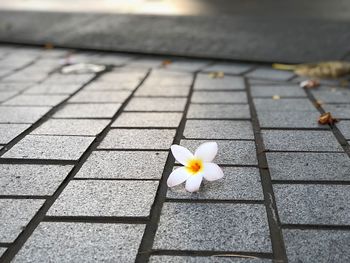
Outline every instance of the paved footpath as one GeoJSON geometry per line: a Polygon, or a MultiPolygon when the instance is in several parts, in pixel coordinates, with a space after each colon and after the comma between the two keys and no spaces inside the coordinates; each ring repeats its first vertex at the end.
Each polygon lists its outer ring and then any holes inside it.
{"type": "Polygon", "coordinates": [[[170,64],[161,66],[165,58],[114,53],[75,52],[69,59],[75,62],[88,62],[107,65],[107,69],[100,73],[62,75],[59,70],[69,50],[0,46],[0,246],[1,262],[178,262],[338,262],[350,262],[350,146],[350,90],[333,81],[324,81],[320,88],[304,90],[297,85],[301,79],[291,73],[272,70],[266,65],[259,65],[173,58],[170,64]],[[167,190],[166,179],[176,164],[169,150],[171,144],[181,144],[193,151],[201,142],[218,141],[219,153],[215,161],[224,169],[225,179],[203,185],[199,193],[191,194],[184,191],[183,185],[167,190]],[[329,111],[342,120],[334,127],[318,125],[317,120],[322,111],[329,111]],[[224,78],[211,78],[207,72],[225,72],[224,78]]]}

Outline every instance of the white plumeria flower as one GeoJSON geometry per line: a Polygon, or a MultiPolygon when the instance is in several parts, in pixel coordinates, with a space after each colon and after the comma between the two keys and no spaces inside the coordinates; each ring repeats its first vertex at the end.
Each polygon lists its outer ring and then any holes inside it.
{"type": "Polygon", "coordinates": [[[186,181],[185,189],[190,192],[195,192],[199,190],[203,177],[209,181],[214,181],[220,179],[224,176],[222,169],[216,164],[212,162],[216,155],[218,150],[218,146],[216,142],[207,142],[200,145],[196,150],[194,155],[187,149],[181,146],[177,145],[172,145],[171,150],[176,160],[184,166],[177,169],[172,172],[169,177],[167,181],[168,187],[172,187],[182,183],[186,181]]]}

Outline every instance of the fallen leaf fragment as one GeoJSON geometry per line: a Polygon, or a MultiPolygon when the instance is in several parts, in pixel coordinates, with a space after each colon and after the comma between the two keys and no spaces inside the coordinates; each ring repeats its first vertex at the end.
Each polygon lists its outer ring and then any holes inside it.
{"type": "Polygon", "coordinates": [[[214,79],[219,78],[224,78],[224,72],[211,72],[207,75],[209,75],[209,77],[214,79]]]}
{"type": "Polygon", "coordinates": [[[61,69],[61,73],[64,74],[77,74],[94,73],[98,73],[106,69],[107,68],[103,65],[99,65],[82,63],[76,63],[78,64],[74,64],[65,66],[61,69]]]}
{"type": "Polygon", "coordinates": [[[171,64],[173,62],[170,60],[163,60],[161,65],[163,66],[161,67],[165,67],[171,64]]]}
{"type": "Polygon", "coordinates": [[[330,112],[328,112],[321,114],[321,116],[319,118],[318,122],[323,125],[328,124],[333,124],[339,121],[338,119],[334,118],[333,117],[330,112]]]}
{"type": "Polygon", "coordinates": [[[45,42],[44,49],[53,49],[54,47],[52,43],[46,43],[45,42]]]}
{"type": "Polygon", "coordinates": [[[279,64],[273,64],[272,67],[276,69],[285,70],[289,70],[293,71],[298,75],[302,76],[306,76],[320,78],[338,78],[350,74],[350,63],[341,61],[327,61],[325,62],[313,63],[299,64],[295,65],[279,64]]]}
{"type": "Polygon", "coordinates": [[[278,95],[273,95],[272,98],[274,100],[279,100],[281,97],[278,95]]]}
{"type": "Polygon", "coordinates": [[[320,100],[316,100],[315,105],[317,108],[321,107],[323,103],[324,102],[320,100]]]}
{"type": "Polygon", "coordinates": [[[303,81],[300,83],[300,87],[305,88],[315,88],[319,86],[320,85],[319,81],[318,81],[314,79],[310,79],[312,80],[307,80],[303,81]]]}

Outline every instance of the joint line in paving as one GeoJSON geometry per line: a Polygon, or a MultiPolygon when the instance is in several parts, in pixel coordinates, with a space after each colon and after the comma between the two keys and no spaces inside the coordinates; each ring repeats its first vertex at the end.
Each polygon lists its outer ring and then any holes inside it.
{"type": "Polygon", "coordinates": [[[272,186],[270,173],[268,167],[266,155],[264,151],[263,140],[261,133],[260,125],[255,107],[251,93],[250,85],[247,79],[245,79],[245,83],[247,88],[247,96],[251,114],[255,140],[257,156],[263,191],[265,202],[265,204],[270,231],[271,240],[274,259],[279,262],[288,262],[281,227],[274,194],[272,186]]]}
{"type": "Polygon", "coordinates": [[[73,93],[68,96],[67,97],[67,98],[55,106],[45,114],[37,121],[33,124],[27,129],[8,143],[5,147],[0,150],[0,157],[13,147],[13,146],[27,135],[37,128],[46,121],[60,109],[65,105],[67,101],[79,92],[86,86],[97,79],[97,78],[108,71],[106,70],[97,74],[89,81],[84,84],[77,90],[73,93]]]}
{"type": "Polygon", "coordinates": [[[231,251],[215,251],[199,250],[201,251],[193,250],[180,250],[182,251],[174,250],[158,250],[153,252],[154,255],[159,255],[180,256],[200,256],[218,258],[227,256],[228,258],[231,254],[231,257],[237,256],[238,257],[254,258],[261,259],[261,258],[272,259],[273,256],[272,253],[256,252],[231,251]]]}
{"type": "MultiPolygon", "coordinates": [[[[337,126],[333,125],[329,125],[330,128],[337,140],[344,150],[344,152],[348,154],[349,158],[350,156],[350,146],[348,142],[340,131],[337,126]]],[[[309,89],[305,88],[304,87],[305,93],[306,91],[307,96],[311,101],[313,105],[317,105],[317,101],[309,89]]],[[[322,114],[323,113],[325,113],[325,111],[322,106],[316,107],[318,111],[322,114]]]]}
{"type": "MultiPolygon", "coordinates": [[[[155,199],[154,203],[151,210],[150,217],[150,221],[147,225],[143,236],[141,242],[137,256],[135,262],[141,263],[148,262],[149,258],[151,254],[154,240],[157,229],[160,216],[163,205],[166,199],[166,195],[167,189],[166,181],[168,176],[171,172],[173,168],[175,161],[174,157],[169,153],[164,168],[155,199]]],[[[193,93],[193,89],[197,74],[197,71],[193,75],[193,79],[191,85],[189,95],[187,99],[182,118],[176,132],[173,144],[180,144],[183,134],[185,127],[186,121],[186,117],[190,104],[191,98],[193,93]]]]}
{"type": "MultiPolygon", "coordinates": [[[[147,78],[151,72],[148,72],[133,91],[124,102],[112,118],[109,123],[100,134],[99,134],[82,155],[78,161],[78,162],[64,180],[51,197],[47,199],[39,210],[16,239],[13,243],[4,253],[0,259],[0,261],[6,263],[11,262],[18,252],[22,247],[39,224],[44,219],[47,212],[65,188],[82,166],[87,159],[105,137],[109,131],[112,124],[122,112],[133,96],[134,94],[147,78]]],[[[93,80],[105,73],[107,72],[105,71],[99,74],[93,78],[93,80]]],[[[88,84],[84,84],[78,91],[79,91],[88,84]]],[[[53,114],[52,109],[49,113],[49,115],[53,114]]],[[[45,121],[41,119],[41,123],[45,121]]],[[[37,121],[36,126],[39,125],[37,121]]],[[[59,104],[63,106],[63,103],[59,104]]]]}

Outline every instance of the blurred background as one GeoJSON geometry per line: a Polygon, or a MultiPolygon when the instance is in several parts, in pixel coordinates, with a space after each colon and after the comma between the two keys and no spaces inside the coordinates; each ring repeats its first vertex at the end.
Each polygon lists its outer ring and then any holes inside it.
{"type": "Polygon", "coordinates": [[[347,59],[350,51],[350,1],[346,0],[291,1],[255,0],[80,0],[1,0],[0,5],[0,40],[4,43],[24,43],[42,45],[49,42],[57,46],[146,53],[155,54],[169,54],[185,56],[272,62],[303,62],[336,59],[347,59]]]}

